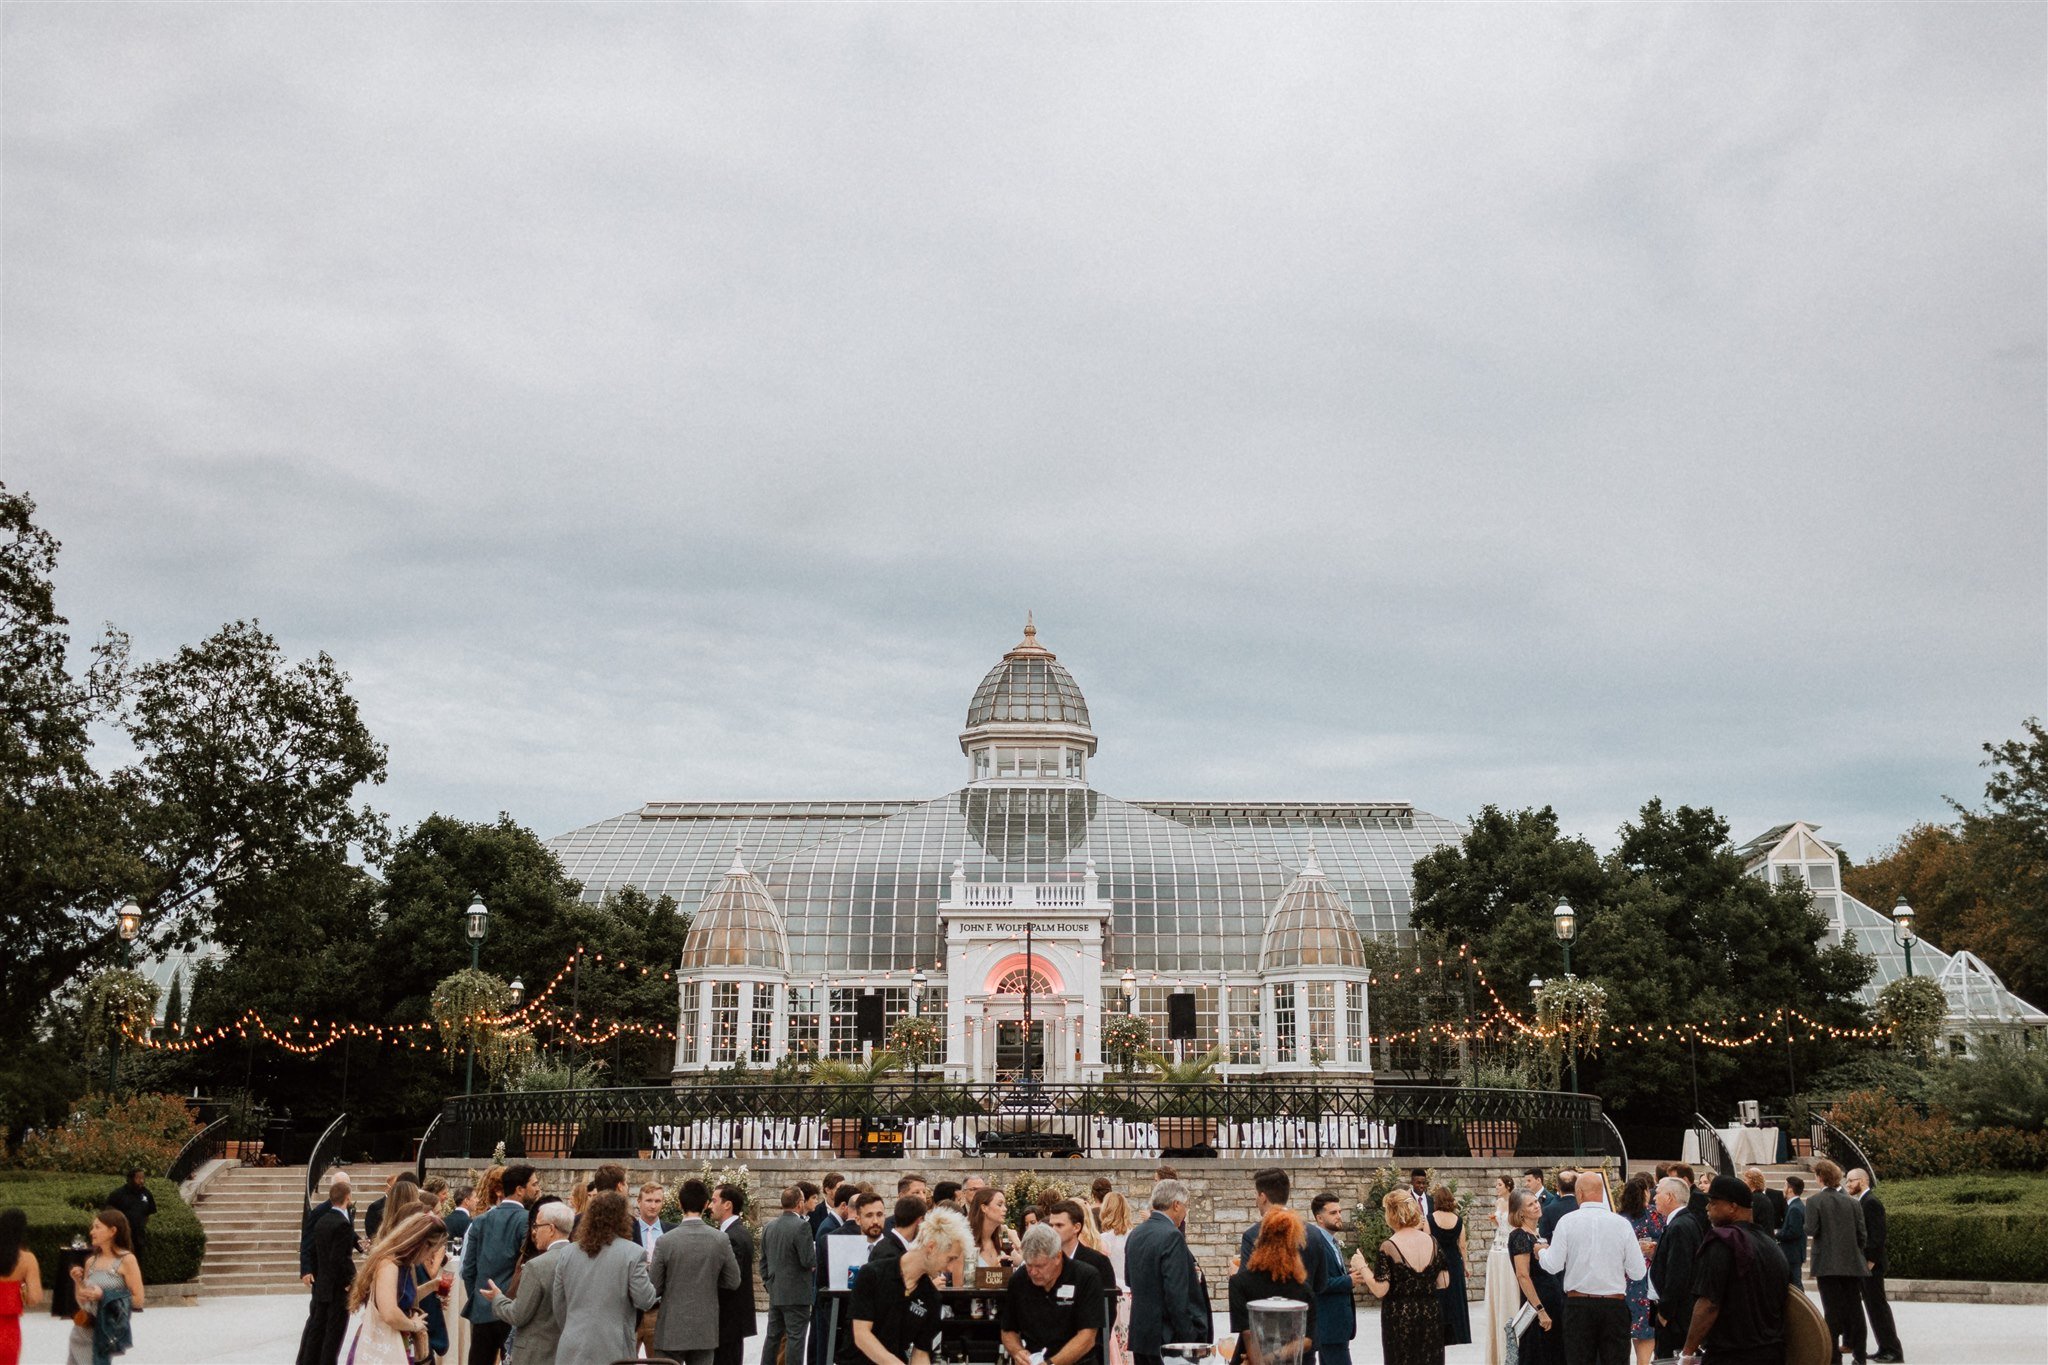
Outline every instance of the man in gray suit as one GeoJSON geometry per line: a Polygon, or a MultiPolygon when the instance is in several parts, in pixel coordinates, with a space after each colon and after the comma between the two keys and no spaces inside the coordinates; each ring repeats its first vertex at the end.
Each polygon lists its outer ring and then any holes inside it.
{"type": "Polygon", "coordinates": [[[1864,1365],[1868,1351],[1860,1283],[1869,1274],[1864,1250],[1867,1236],[1863,1207],[1839,1188],[1844,1174],[1834,1162],[1824,1159],[1816,1163],[1815,1174],[1825,1188],[1806,1200],[1810,1260],[1837,1359],[1845,1350],[1852,1354],[1856,1365],[1864,1365]]]}
{"type": "Polygon", "coordinates": [[[764,1228],[761,1240],[761,1277],[767,1292],[767,1325],[759,1365],[797,1365],[796,1356],[802,1351],[815,1293],[816,1242],[809,1221],[802,1215],[803,1191],[794,1184],[781,1191],[781,1214],[764,1228]]]}
{"type": "Polygon", "coordinates": [[[682,1216],[676,1226],[657,1240],[650,1270],[651,1281],[660,1298],[660,1312],[654,1331],[655,1352],[691,1365],[710,1365],[720,1337],[720,1292],[729,1293],[741,1284],[741,1272],[730,1240],[719,1230],[707,1224],[701,1217],[709,1201],[709,1190],[702,1180],[690,1179],[681,1184],[677,1197],[682,1216]]]}
{"type": "Polygon", "coordinates": [[[490,1281],[480,1290],[498,1321],[509,1324],[517,1333],[516,1356],[521,1365],[554,1365],[561,1327],[554,1317],[551,1295],[554,1278],[569,1247],[575,1214],[567,1203],[556,1201],[541,1206],[534,1212],[532,1238],[543,1254],[528,1261],[520,1278],[520,1294],[515,1300],[490,1281]]]}

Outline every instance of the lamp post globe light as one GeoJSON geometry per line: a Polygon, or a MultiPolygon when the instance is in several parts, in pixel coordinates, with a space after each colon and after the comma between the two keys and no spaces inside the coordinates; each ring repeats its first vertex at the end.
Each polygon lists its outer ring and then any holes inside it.
{"type": "MultiPolygon", "coordinates": [[[[117,913],[117,930],[121,945],[121,963],[124,968],[132,963],[132,943],[138,936],[143,913],[135,901],[129,900],[121,905],[117,913]]],[[[114,1094],[118,1088],[118,1069],[123,1038],[122,1031],[117,1027],[113,1034],[110,1061],[109,1094],[114,1094]]]]}
{"type": "MultiPolygon", "coordinates": [[[[478,969],[480,960],[480,946],[487,933],[489,913],[479,894],[473,894],[472,901],[466,912],[466,933],[470,942],[472,959],[471,967],[473,971],[478,969]]],[[[474,1040],[473,1028],[466,1049],[465,1096],[473,1095],[474,1065],[474,1040]]]]}
{"type": "Polygon", "coordinates": [[[1913,947],[1918,938],[1915,926],[1915,912],[1910,906],[1905,896],[1901,893],[1892,912],[1894,940],[1904,949],[1907,978],[1913,977],[1913,947]]]}
{"type": "Polygon", "coordinates": [[[1126,1005],[1127,1014],[1135,1016],[1137,1012],[1136,1004],[1137,990],[1136,977],[1133,969],[1127,967],[1122,973],[1120,978],[1126,1005]]]}
{"type": "MultiPolygon", "coordinates": [[[[1566,902],[1560,899],[1553,911],[1553,922],[1556,935],[1563,948],[1564,973],[1567,980],[1573,979],[1571,964],[1572,945],[1578,929],[1576,911],[1566,902]]],[[[1568,1037],[1568,1054],[1570,1083],[1571,1091],[1576,1094],[1579,1090],[1575,1043],[1568,1037]]]]}
{"type": "Polygon", "coordinates": [[[517,1009],[524,1001],[525,989],[523,980],[515,978],[510,985],[510,998],[512,1006],[517,1009]]]}

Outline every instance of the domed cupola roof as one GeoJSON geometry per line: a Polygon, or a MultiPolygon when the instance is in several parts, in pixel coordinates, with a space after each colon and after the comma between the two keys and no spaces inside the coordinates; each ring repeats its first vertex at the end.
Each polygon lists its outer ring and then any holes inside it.
{"type": "Polygon", "coordinates": [[[1034,624],[1028,616],[1023,639],[989,671],[972,697],[965,725],[970,729],[992,723],[1061,724],[1090,729],[1090,720],[1086,701],[1068,670],[1058,662],[1054,654],[1038,642],[1034,624]]]}
{"type": "Polygon", "coordinates": [[[1366,966],[1363,944],[1355,916],[1342,897],[1331,888],[1311,849],[1306,864],[1280,897],[1265,927],[1259,967],[1265,971],[1312,966],[1362,968],[1366,966]]]}
{"type": "Polygon", "coordinates": [[[733,863],[722,882],[708,890],[693,919],[679,960],[682,968],[752,967],[787,973],[790,957],[781,914],[765,887],[743,864],[736,849],[733,863]]]}

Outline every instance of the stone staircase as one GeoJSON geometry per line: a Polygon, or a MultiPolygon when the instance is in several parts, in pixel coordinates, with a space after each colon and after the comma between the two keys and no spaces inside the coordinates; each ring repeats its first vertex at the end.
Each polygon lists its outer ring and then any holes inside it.
{"type": "MultiPolygon", "coordinates": [[[[200,1293],[205,1296],[305,1293],[298,1271],[298,1244],[304,1214],[306,1167],[239,1168],[221,1172],[200,1196],[194,1210],[207,1232],[207,1244],[198,1279],[200,1293]]],[[[387,1177],[399,1166],[355,1166],[347,1169],[357,1191],[357,1221],[360,1228],[362,1208],[381,1194],[387,1177]]]]}

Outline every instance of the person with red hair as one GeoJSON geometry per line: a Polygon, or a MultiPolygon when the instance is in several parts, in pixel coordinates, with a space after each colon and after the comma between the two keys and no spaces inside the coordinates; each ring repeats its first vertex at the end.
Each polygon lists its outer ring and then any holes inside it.
{"type": "Polygon", "coordinates": [[[1253,1359],[1249,1304],[1262,1299],[1281,1298],[1297,1300],[1309,1308],[1308,1332],[1288,1349],[1287,1361],[1299,1360],[1310,1348],[1313,1338],[1314,1295],[1304,1260],[1305,1230],[1298,1216],[1283,1206],[1271,1208],[1260,1222],[1250,1256],[1228,1282],[1230,1328],[1235,1335],[1234,1359],[1241,1365],[1280,1365],[1284,1363],[1253,1359]]]}

